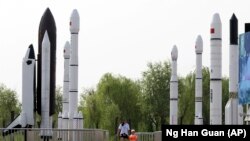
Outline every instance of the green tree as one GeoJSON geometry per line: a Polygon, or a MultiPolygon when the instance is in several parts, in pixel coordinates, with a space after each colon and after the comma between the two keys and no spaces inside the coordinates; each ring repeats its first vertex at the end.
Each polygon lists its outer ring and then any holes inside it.
{"type": "Polygon", "coordinates": [[[195,104],[195,74],[194,72],[190,72],[185,78],[180,78],[178,83],[179,85],[178,90],[179,88],[179,100],[178,104],[179,108],[179,124],[193,124],[194,122],[195,104]]]}
{"type": "Polygon", "coordinates": [[[210,75],[209,68],[207,67],[203,67],[202,72],[203,79],[202,80],[203,89],[202,94],[203,104],[201,105],[203,105],[202,109],[203,113],[203,124],[210,124],[210,75]]]}
{"type": "Polygon", "coordinates": [[[138,128],[138,125],[141,120],[139,117],[141,116],[140,111],[140,101],[139,103],[141,92],[139,83],[125,77],[118,75],[117,76],[110,73],[106,73],[100,80],[97,86],[97,90],[90,89],[83,92],[81,96],[80,107],[84,114],[85,120],[85,127],[90,128],[97,128],[108,129],[111,136],[115,135],[116,129],[117,131],[118,123],[119,119],[126,119],[129,121],[132,128],[138,128]]]}
{"type": "Polygon", "coordinates": [[[8,123],[12,122],[11,119],[11,112],[13,111],[16,116],[19,114],[20,114],[21,109],[21,105],[18,100],[17,95],[17,93],[15,91],[8,88],[3,84],[0,84],[0,116],[1,124],[0,122],[1,127],[5,128],[5,125],[6,127],[8,123]]]}
{"type": "Polygon", "coordinates": [[[145,116],[146,120],[146,127],[148,131],[160,130],[161,126],[161,124],[165,124],[168,122],[169,118],[169,105],[170,87],[171,67],[170,62],[166,61],[164,62],[148,63],[148,68],[147,70],[143,72],[142,79],[142,83],[141,81],[142,87],[144,104],[143,108],[143,112],[145,116]]]}

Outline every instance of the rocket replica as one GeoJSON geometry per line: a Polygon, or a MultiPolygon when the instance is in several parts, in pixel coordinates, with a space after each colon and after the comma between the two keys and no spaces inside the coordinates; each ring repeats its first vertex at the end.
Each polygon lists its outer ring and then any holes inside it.
{"type": "Polygon", "coordinates": [[[203,45],[203,41],[201,36],[199,35],[196,40],[195,48],[196,56],[196,73],[195,90],[195,119],[194,123],[197,125],[203,124],[202,109],[202,59],[203,45]]]}
{"type": "Polygon", "coordinates": [[[172,68],[171,72],[170,89],[170,125],[177,125],[178,123],[178,84],[177,69],[177,65],[178,51],[176,46],[174,45],[172,49],[171,55],[172,59],[172,68]]]}
{"type": "Polygon", "coordinates": [[[229,65],[229,98],[230,98],[225,107],[225,124],[234,124],[232,125],[238,124],[238,72],[239,64],[238,59],[239,55],[238,36],[238,21],[235,15],[236,14],[233,14],[230,20],[230,33],[229,60],[230,64],[229,65]]]}
{"type": "Polygon", "coordinates": [[[72,14],[70,18],[70,23],[71,41],[71,51],[69,65],[70,63],[69,70],[69,110],[69,120],[70,118],[69,128],[76,128],[74,127],[73,126],[73,118],[76,119],[78,118],[77,103],[78,105],[78,35],[80,23],[79,22],[79,15],[77,11],[78,10],[73,10],[72,14]]]}
{"type": "Polygon", "coordinates": [[[218,125],[222,124],[222,80],[221,82],[222,75],[222,71],[221,67],[222,63],[222,33],[220,15],[217,13],[213,15],[213,17],[210,30],[210,47],[211,45],[210,52],[211,50],[210,59],[210,106],[210,124],[213,125],[213,124],[218,125]]]}

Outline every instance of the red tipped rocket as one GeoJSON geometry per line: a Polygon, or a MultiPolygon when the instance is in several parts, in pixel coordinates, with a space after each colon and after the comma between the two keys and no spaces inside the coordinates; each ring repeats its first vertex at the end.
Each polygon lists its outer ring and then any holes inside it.
{"type": "Polygon", "coordinates": [[[213,17],[210,30],[210,47],[211,45],[210,54],[210,102],[210,124],[220,125],[222,122],[222,80],[221,82],[222,74],[222,68],[221,70],[222,62],[222,29],[220,17],[218,13],[217,13],[213,15],[213,17]]]}
{"type": "MultiPolygon", "coordinates": [[[[75,116],[73,115],[78,115],[78,111],[77,107],[78,103],[78,35],[80,23],[80,20],[79,15],[76,9],[74,9],[71,15],[70,19],[70,23],[71,41],[70,61],[69,72],[69,110],[70,128],[73,128],[73,118],[75,118],[75,116]]],[[[76,116],[77,119],[78,116],[76,116]]]]}

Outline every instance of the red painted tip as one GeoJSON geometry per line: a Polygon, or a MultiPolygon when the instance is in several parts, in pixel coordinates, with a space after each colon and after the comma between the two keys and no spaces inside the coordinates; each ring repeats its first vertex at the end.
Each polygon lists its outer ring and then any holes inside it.
{"type": "Polygon", "coordinates": [[[210,31],[211,34],[215,32],[214,28],[211,28],[210,31]]]}

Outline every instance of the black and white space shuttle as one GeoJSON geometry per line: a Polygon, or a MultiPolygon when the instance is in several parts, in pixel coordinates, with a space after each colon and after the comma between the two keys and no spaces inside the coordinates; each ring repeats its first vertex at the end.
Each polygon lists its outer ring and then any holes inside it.
{"type": "Polygon", "coordinates": [[[3,135],[7,135],[7,134],[11,133],[13,128],[29,128],[33,126],[34,126],[35,106],[35,102],[36,96],[35,96],[36,76],[36,66],[35,55],[33,45],[30,45],[27,50],[22,62],[22,100],[21,113],[15,118],[13,122],[11,122],[3,132],[3,135]]]}

